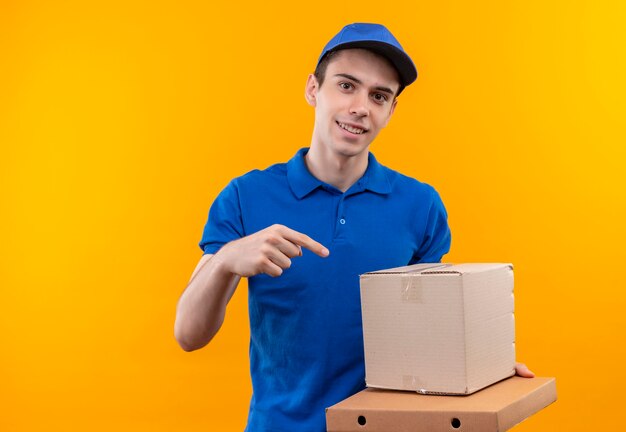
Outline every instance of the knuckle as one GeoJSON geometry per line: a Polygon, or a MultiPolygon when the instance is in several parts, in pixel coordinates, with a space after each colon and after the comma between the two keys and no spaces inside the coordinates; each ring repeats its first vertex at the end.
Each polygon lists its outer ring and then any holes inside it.
{"type": "Polygon", "coordinates": [[[266,242],[274,246],[278,244],[279,244],[280,240],[279,237],[274,234],[268,234],[265,240],[266,240],[266,242]]]}

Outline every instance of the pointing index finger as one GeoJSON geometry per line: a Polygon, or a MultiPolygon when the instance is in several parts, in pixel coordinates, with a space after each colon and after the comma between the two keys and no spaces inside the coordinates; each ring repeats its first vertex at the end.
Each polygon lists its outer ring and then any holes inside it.
{"type": "Polygon", "coordinates": [[[329,254],[329,250],[321,244],[304,234],[286,227],[285,226],[283,234],[286,239],[299,246],[304,247],[309,250],[321,257],[327,257],[329,254]]]}

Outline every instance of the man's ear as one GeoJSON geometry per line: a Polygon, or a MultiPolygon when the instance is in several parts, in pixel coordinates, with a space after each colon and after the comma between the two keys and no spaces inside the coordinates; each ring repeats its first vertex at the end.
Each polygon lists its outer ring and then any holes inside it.
{"type": "Polygon", "coordinates": [[[305,90],[305,98],[308,104],[316,108],[316,101],[317,93],[319,86],[317,79],[313,74],[309,74],[306,85],[305,90]]]}

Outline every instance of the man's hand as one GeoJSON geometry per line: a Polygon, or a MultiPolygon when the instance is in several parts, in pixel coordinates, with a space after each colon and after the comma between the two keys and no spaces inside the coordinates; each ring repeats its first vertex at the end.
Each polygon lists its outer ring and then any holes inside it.
{"type": "Polygon", "coordinates": [[[535,374],[531,371],[528,368],[525,364],[517,362],[515,367],[516,371],[516,375],[527,378],[534,378],[535,374]]]}
{"type": "Polygon", "coordinates": [[[306,235],[293,230],[285,226],[276,224],[250,235],[226,244],[212,257],[221,261],[225,269],[231,273],[244,277],[248,277],[263,273],[274,277],[282,275],[283,271],[291,266],[291,258],[302,256],[302,246],[321,257],[328,257],[329,250],[306,235]]]}

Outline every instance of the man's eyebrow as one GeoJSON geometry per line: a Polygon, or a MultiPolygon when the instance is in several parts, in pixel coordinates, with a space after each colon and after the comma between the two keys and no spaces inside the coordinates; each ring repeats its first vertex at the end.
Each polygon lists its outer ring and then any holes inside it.
{"type": "Polygon", "coordinates": [[[338,73],[340,74],[335,74],[335,76],[342,77],[349,79],[359,84],[362,84],[362,81],[355,77],[351,75],[343,73],[338,73]]]}
{"type": "Polygon", "coordinates": [[[396,93],[390,89],[391,88],[381,86],[377,86],[373,88],[379,91],[387,93],[391,95],[393,95],[396,93]]]}
{"type": "MultiPolygon", "coordinates": [[[[335,74],[336,77],[343,77],[347,79],[351,80],[357,83],[358,84],[362,84],[362,81],[355,77],[351,75],[343,73],[338,73],[340,74],[335,74]]],[[[393,90],[388,87],[381,86],[377,86],[373,89],[383,92],[391,94],[389,95],[394,95],[395,93],[393,90]]]]}

